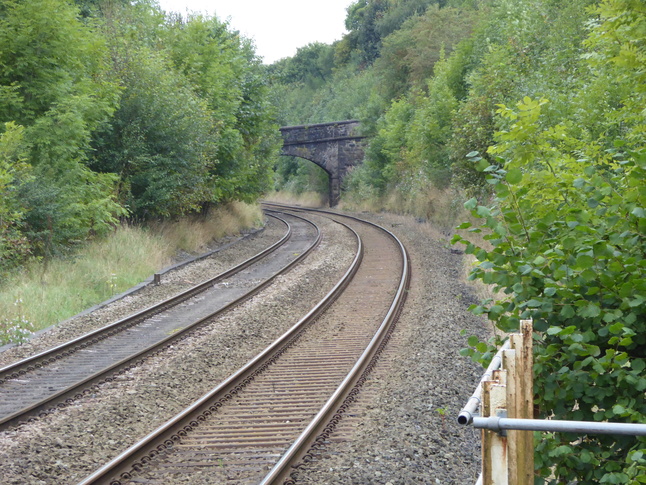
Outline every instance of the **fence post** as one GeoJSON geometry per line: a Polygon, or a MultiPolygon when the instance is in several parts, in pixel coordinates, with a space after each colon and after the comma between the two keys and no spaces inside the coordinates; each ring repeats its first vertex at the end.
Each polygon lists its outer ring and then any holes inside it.
{"type": "MultiPolygon", "coordinates": [[[[521,321],[521,333],[510,335],[510,349],[503,351],[501,369],[494,372],[491,379],[482,382],[481,417],[494,416],[529,419],[533,418],[533,383],[532,324],[531,320],[521,321]]],[[[533,432],[511,430],[505,435],[483,429],[482,434],[482,485],[527,485],[533,483],[534,467],[533,450],[533,432]]]]}
{"type": "MultiPolygon", "coordinates": [[[[521,333],[510,335],[511,349],[505,353],[513,353],[513,358],[503,360],[503,366],[508,372],[507,404],[508,418],[533,419],[533,377],[532,324],[530,320],[521,321],[521,333]]],[[[534,466],[534,457],[533,432],[527,431],[508,430],[509,457],[508,464],[509,469],[510,485],[533,484],[534,466]]]]}
{"type": "MultiPolygon", "coordinates": [[[[482,470],[483,484],[488,485],[508,485],[507,470],[508,453],[506,437],[502,436],[498,433],[493,431],[482,429],[482,470]]],[[[491,380],[483,382],[482,416],[495,416],[500,411],[505,409],[507,372],[503,370],[498,370],[493,373],[491,380]]]]}

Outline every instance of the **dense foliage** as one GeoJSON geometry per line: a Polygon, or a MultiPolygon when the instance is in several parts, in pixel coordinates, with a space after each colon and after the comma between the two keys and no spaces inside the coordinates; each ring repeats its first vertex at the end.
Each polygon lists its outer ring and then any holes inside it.
{"type": "Polygon", "coordinates": [[[48,256],[96,234],[106,233],[122,216],[138,220],[177,216],[231,200],[253,200],[270,186],[272,157],[276,154],[278,136],[271,112],[263,68],[250,43],[217,19],[192,14],[185,18],[164,15],[154,0],[0,0],[0,267],[0,273],[18,265],[28,256],[48,256]]]}
{"type": "MultiPolygon", "coordinates": [[[[431,194],[449,187],[464,195],[475,221],[460,226],[469,235],[455,237],[477,261],[470,277],[494,286],[499,298],[472,307],[473,312],[485,315],[503,332],[516,330],[520,319],[533,318],[535,327],[535,395],[539,416],[566,419],[646,423],[646,259],[646,144],[646,7],[642,0],[508,0],[439,2],[358,0],[348,9],[348,36],[333,45],[306,46],[294,57],[271,66],[282,123],[298,123],[360,118],[371,139],[364,164],[352,173],[342,198],[395,205],[419,216],[429,216],[431,194]]],[[[646,483],[646,442],[643,438],[549,433],[536,436],[536,483],[646,483]]],[[[474,336],[464,353],[486,364],[499,342],[480,342],[474,336]]]]}

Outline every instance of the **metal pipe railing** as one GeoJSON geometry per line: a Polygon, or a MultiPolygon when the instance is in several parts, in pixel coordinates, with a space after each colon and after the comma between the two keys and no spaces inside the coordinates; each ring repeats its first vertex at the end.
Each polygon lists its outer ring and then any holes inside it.
{"type": "Polygon", "coordinates": [[[458,423],[462,425],[472,424],[474,428],[492,431],[483,433],[483,456],[482,471],[475,485],[498,483],[531,483],[534,469],[532,439],[532,433],[505,433],[506,430],[572,433],[579,435],[590,434],[600,434],[634,436],[646,436],[646,423],[627,423],[541,419],[530,419],[533,413],[531,407],[533,400],[532,351],[531,340],[532,336],[531,321],[521,321],[521,334],[512,334],[491,361],[474,392],[458,415],[458,423]],[[509,358],[509,362],[505,361],[507,375],[493,381],[494,372],[502,368],[503,355],[509,358]],[[508,409],[514,416],[521,416],[524,418],[507,418],[508,409]],[[514,353],[504,353],[513,346],[514,353]],[[482,406],[483,399],[487,404],[483,410],[482,406]]]}
{"type": "Polygon", "coordinates": [[[510,348],[510,341],[508,338],[493,358],[482,377],[476,389],[461,411],[457,419],[459,424],[466,425],[471,424],[481,401],[482,389],[482,383],[490,379],[494,371],[500,369],[502,362],[502,352],[510,348]]]}
{"type": "Polygon", "coordinates": [[[581,421],[557,420],[545,419],[547,420],[507,418],[495,416],[489,417],[474,417],[472,423],[475,428],[491,430],[497,432],[502,432],[506,430],[517,430],[551,432],[568,432],[580,434],[605,434],[639,436],[646,436],[646,424],[630,423],[599,422],[581,421]]]}

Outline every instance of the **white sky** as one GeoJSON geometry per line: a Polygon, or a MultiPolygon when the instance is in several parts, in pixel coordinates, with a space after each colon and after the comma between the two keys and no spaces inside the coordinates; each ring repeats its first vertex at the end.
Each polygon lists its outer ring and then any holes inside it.
{"type": "Polygon", "coordinates": [[[188,11],[213,15],[223,21],[229,20],[232,28],[241,32],[245,37],[254,39],[257,54],[264,58],[264,62],[269,64],[281,58],[293,56],[298,48],[313,42],[331,43],[340,39],[346,31],[344,25],[347,8],[354,0],[157,0],[165,11],[174,11],[184,14],[188,11]]]}

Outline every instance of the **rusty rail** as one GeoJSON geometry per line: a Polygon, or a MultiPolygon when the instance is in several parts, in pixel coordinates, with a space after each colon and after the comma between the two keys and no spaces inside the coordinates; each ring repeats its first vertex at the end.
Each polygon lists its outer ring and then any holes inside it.
{"type": "MultiPolygon", "coordinates": [[[[365,381],[367,374],[374,365],[385,344],[406,299],[406,293],[410,284],[410,262],[405,247],[393,233],[383,228],[379,228],[393,238],[400,250],[403,263],[399,287],[387,314],[367,347],[349,373],[308,426],[260,483],[260,485],[275,485],[283,482],[290,485],[295,484],[295,477],[291,477],[292,471],[304,457],[308,460],[313,458],[311,451],[320,446],[329,437],[358,392],[360,381],[365,381]]],[[[372,223],[368,224],[379,227],[372,223]]]]}

